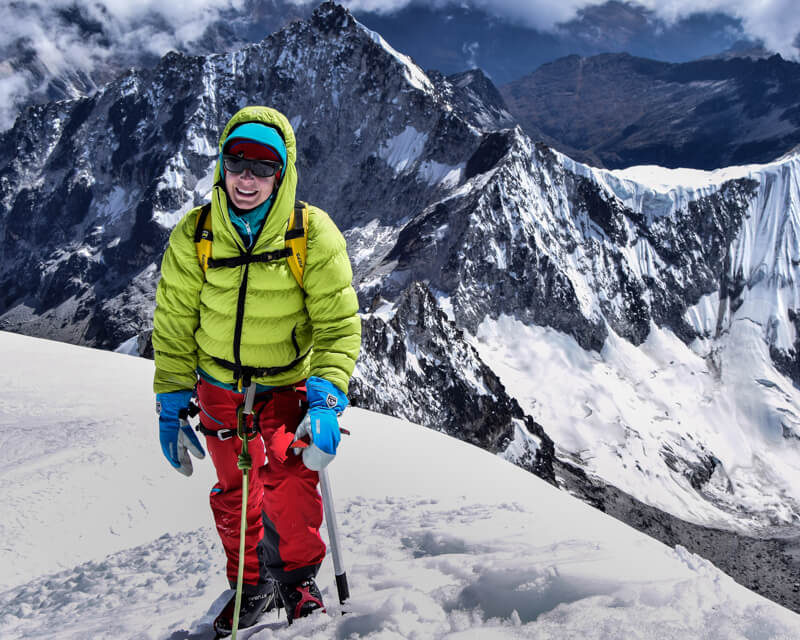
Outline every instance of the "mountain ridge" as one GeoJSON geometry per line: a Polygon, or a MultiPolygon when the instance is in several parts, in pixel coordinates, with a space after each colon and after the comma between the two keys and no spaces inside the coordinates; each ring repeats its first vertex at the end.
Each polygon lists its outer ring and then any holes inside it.
{"type": "Polygon", "coordinates": [[[533,138],[542,140],[581,162],[614,169],[647,164],[710,170],[738,164],[767,163],[796,146],[800,140],[800,118],[793,98],[800,86],[800,64],[782,59],[778,53],[766,59],[735,58],[699,60],[677,64],[639,58],[626,54],[605,54],[587,58],[572,55],[544,65],[530,74],[499,89],[510,111],[533,138]]]}

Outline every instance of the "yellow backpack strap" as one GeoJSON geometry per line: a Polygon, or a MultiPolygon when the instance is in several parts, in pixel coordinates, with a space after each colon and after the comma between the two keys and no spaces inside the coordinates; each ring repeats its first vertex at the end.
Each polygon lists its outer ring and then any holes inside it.
{"type": "Polygon", "coordinates": [[[211,210],[211,203],[205,203],[198,214],[194,239],[199,263],[204,273],[208,270],[208,261],[212,255],[212,243],[213,239],[212,224],[212,219],[209,214],[211,210]]]}
{"type": "Polygon", "coordinates": [[[288,256],[288,264],[299,286],[303,289],[303,274],[306,261],[307,247],[308,222],[309,208],[307,203],[298,200],[289,218],[285,238],[285,246],[291,249],[291,255],[288,256]]]}

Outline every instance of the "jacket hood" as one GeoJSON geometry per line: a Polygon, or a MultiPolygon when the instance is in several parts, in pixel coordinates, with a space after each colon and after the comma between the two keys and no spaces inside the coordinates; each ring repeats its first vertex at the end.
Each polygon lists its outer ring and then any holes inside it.
{"type": "Polygon", "coordinates": [[[269,125],[276,129],[283,139],[285,144],[287,157],[285,174],[287,173],[290,165],[293,173],[296,156],[296,142],[293,129],[287,118],[281,113],[273,108],[262,106],[247,106],[238,111],[228,122],[221,135],[218,144],[218,151],[219,155],[213,181],[217,183],[221,178],[221,156],[224,143],[235,128],[246,123],[254,122],[269,125]]]}
{"type": "Polygon", "coordinates": [[[228,213],[227,198],[222,180],[222,149],[226,140],[237,127],[246,123],[254,122],[273,126],[283,139],[286,149],[286,163],[279,182],[266,220],[253,248],[260,250],[269,245],[282,244],[288,217],[295,204],[297,184],[297,174],[295,166],[296,152],[296,141],[293,129],[287,118],[281,113],[273,108],[262,106],[248,106],[237,112],[229,121],[223,130],[218,145],[219,152],[214,175],[214,185],[212,201],[215,205],[213,215],[214,229],[227,228],[237,244],[244,248],[242,243],[228,213]]]}

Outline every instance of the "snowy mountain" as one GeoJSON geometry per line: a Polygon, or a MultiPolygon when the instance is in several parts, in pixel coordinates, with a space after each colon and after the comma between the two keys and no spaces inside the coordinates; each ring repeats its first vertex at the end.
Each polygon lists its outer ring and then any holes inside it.
{"type": "Polygon", "coordinates": [[[798,155],[789,155],[771,163],[706,172],[639,167],[622,171],[595,170],[531,140],[513,121],[496,89],[480,71],[446,77],[424,71],[337,5],[329,4],[240,52],[204,57],[170,53],[152,70],[131,70],[92,97],[32,107],[0,140],[0,326],[12,331],[111,349],[145,352],[161,253],[172,226],[190,206],[204,201],[210,189],[218,131],[244,103],[268,103],[286,112],[298,133],[300,196],[328,210],[348,238],[363,315],[365,345],[353,383],[353,404],[404,418],[481,446],[657,536],[708,556],[741,582],[800,612],[800,594],[795,591],[800,429],[798,346],[798,155]]]}
{"type": "MultiPolygon", "coordinates": [[[[529,142],[518,130],[506,133],[507,151],[492,168],[471,178],[444,200],[431,205],[405,227],[375,272],[389,269],[374,299],[390,300],[410,282],[424,281],[457,326],[524,409],[541,424],[557,446],[581,460],[581,465],[645,502],[686,519],[708,525],[760,530],[793,525],[798,519],[797,407],[800,400],[795,384],[798,246],[796,220],[787,203],[797,202],[800,157],[792,156],[769,165],[735,168],[712,173],[638,169],[618,173],[591,169],[529,142]],[[680,390],[641,379],[677,375],[683,362],[683,375],[697,376],[680,390]],[[533,343],[550,341],[547,358],[539,358],[533,343]],[[670,497],[659,497],[666,480],[670,497]],[[585,389],[577,384],[587,370],[585,389]],[[615,385],[624,380],[624,397],[615,385]]],[[[381,363],[368,371],[400,371],[395,361],[373,348],[363,358],[359,371],[376,355],[381,363]]],[[[383,302],[373,316],[391,317],[383,302]]]]}
{"type": "Polygon", "coordinates": [[[742,58],[697,60],[676,64],[622,54],[605,54],[591,57],[570,56],[551,62],[500,88],[509,109],[531,138],[542,140],[571,157],[595,166],[618,168],[642,164],[709,169],[732,165],[770,162],[800,144],[800,117],[796,97],[800,88],[800,64],[774,56],[761,59],[742,58]]]}
{"type": "MultiPolygon", "coordinates": [[[[287,627],[282,619],[269,615],[240,638],[377,638],[381,637],[581,639],[792,638],[800,634],[799,616],[739,586],[708,562],[681,547],[669,548],[586,505],[528,473],[473,446],[413,424],[353,408],[342,417],[351,430],[330,470],[351,594],[344,610],[337,602],[330,557],[325,560],[318,579],[328,611],[287,627]]],[[[222,558],[206,495],[215,475],[209,460],[197,462],[195,475],[188,479],[175,473],[160,456],[150,387],[153,367],[151,361],[0,332],[0,349],[19,366],[0,370],[1,512],[0,636],[19,639],[142,638],[165,640],[212,638],[211,622],[229,594],[222,558]],[[42,389],[56,400],[43,403],[42,389]]]]}
{"type": "MultiPolygon", "coordinates": [[[[639,501],[685,522],[663,524],[657,516],[642,519],[637,504],[616,505],[614,495],[595,499],[585,485],[575,492],[665,540],[674,536],[707,552],[718,545],[700,540],[696,532],[676,533],[686,522],[760,538],[779,549],[785,578],[796,572],[791,550],[796,545],[798,512],[798,457],[795,323],[798,237],[793,209],[798,193],[798,156],[790,156],[769,165],[733,168],[716,172],[672,171],[649,167],[613,172],[588,168],[529,140],[518,130],[489,134],[495,154],[475,154],[491,161],[443,200],[430,205],[402,230],[368,282],[375,302],[366,324],[368,345],[373,331],[391,333],[391,324],[420,324],[399,302],[394,316],[389,301],[410,282],[424,281],[452,322],[521,407],[555,444],[555,475],[567,489],[570,464],[639,501]]],[[[429,339],[403,338],[404,359],[377,348],[367,349],[358,365],[358,377],[376,382],[380,397],[395,397],[395,415],[414,417],[406,399],[420,395],[415,372],[439,367],[449,360],[427,355],[429,339]]],[[[520,448],[547,458],[533,431],[517,428],[504,444],[512,461],[520,448]]],[[[765,585],[743,569],[743,554],[718,562],[748,584],[765,585]]],[[[454,364],[443,367],[464,380],[473,369],[454,364]]],[[[473,395],[494,397],[490,386],[475,383],[473,395]]],[[[449,397],[454,383],[444,379],[438,397],[449,397]]],[[[788,584],[783,596],[796,600],[792,586],[788,584]]]]}

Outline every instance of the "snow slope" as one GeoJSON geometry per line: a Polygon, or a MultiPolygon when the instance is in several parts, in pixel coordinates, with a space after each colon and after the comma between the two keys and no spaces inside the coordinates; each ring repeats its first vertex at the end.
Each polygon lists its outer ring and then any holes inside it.
{"type": "Polygon", "coordinates": [[[553,438],[561,455],[579,462],[588,472],[629,492],[646,503],[700,525],[768,535],[792,530],[800,505],[800,439],[783,435],[784,425],[795,424],[800,411],[800,391],[775,369],[754,323],[737,322],[721,344],[726,361],[721,380],[707,360],[693,352],[670,331],[653,326],[647,339],[638,349],[612,332],[600,353],[584,351],[574,339],[548,328],[527,326],[505,315],[495,321],[487,318],[481,325],[473,343],[509,390],[553,438]],[[687,467],[678,458],[707,460],[708,469],[687,467]],[[693,474],[703,472],[710,474],[702,487],[692,486],[693,474]]]}
{"type": "MultiPolygon", "coordinates": [[[[744,589],[702,559],[679,548],[671,550],[478,448],[402,421],[353,408],[343,420],[352,431],[330,469],[352,593],[348,615],[340,617],[329,559],[318,577],[329,611],[289,627],[273,616],[239,636],[251,638],[582,638],[705,638],[763,640],[799,638],[800,617],[744,589]]],[[[181,639],[214,637],[209,627],[225,593],[222,554],[205,500],[213,474],[209,461],[202,461],[190,480],[178,475],[162,461],[156,438],[149,361],[0,332],[0,351],[7,366],[0,370],[0,623],[0,638],[92,638],[181,639]]]]}

